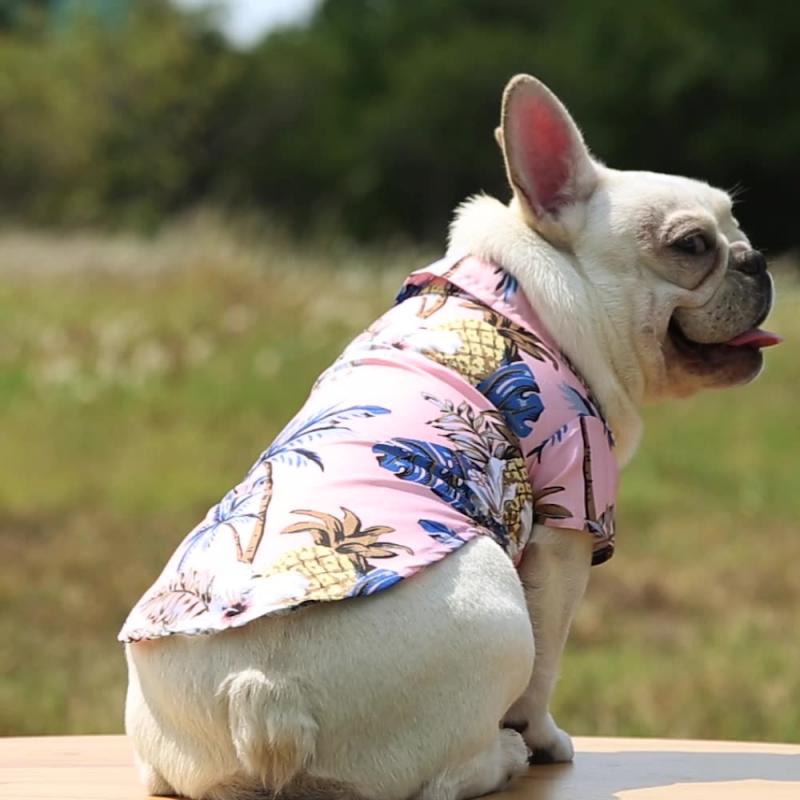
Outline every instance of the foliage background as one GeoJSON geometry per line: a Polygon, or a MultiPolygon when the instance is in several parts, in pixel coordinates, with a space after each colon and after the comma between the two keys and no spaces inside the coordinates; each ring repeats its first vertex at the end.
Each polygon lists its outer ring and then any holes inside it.
{"type": "MultiPolygon", "coordinates": [[[[574,111],[597,155],[616,166],[678,171],[745,188],[738,214],[756,241],[774,252],[798,246],[795,195],[800,175],[800,111],[797,102],[799,7],[771,0],[746,8],[717,0],[655,4],[519,0],[326,0],[306,28],[278,30],[248,52],[230,48],[205,16],[177,11],[164,1],[81,3],[0,1],[0,604],[0,734],[120,731],[125,668],[115,635],[130,606],[153,579],[178,540],[232,484],[301,404],[313,380],[352,336],[386,307],[404,274],[440,254],[450,210],[478,189],[506,195],[493,136],[501,87],[512,72],[526,70],[546,79],[574,111]]],[[[800,495],[796,492],[800,441],[796,410],[800,291],[795,260],[787,256],[778,265],[779,301],[773,324],[789,341],[769,356],[766,374],[750,387],[647,410],[645,443],[622,482],[619,555],[595,572],[564,661],[555,710],[571,732],[800,741],[800,642],[797,631],[800,495]]]]}
{"type": "Polygon", "coordinates": [[[511,74],[526,70],[549,82],[573,110],[598,156],[621,168],[644,168],[700,176],[718,185],[744,189],[739,215],[757,244],[774,251],[797,245],[796,198],[800,177],[800,109],[796,89],[800,71],[800,5],[783,0],[735,5],[729,0],[690,0],[637,4],[615,0],[325,0],[305,27],[274,31],[250,51],[236,51],[212,28],[210,15],[183,13],[164,0],[2,1],[0,5],[0,203],[6,218],[55,225],[97,224],[154,228],[168,215],[202,204],[262,211],[302,230],[338,230],[367,241],[390,235],[439,243],[452,206],[477,189],[504,195],[504,178],[493,140],[500,91],[511,74]]]}

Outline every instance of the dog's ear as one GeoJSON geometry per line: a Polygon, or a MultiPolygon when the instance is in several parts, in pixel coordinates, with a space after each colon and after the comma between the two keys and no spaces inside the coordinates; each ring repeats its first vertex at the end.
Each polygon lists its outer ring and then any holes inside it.
{"type": "Polygon", "coordinates": [[[502,146],[509,180],[517,197],[532,217],[532,222],[549,223],[555,222],[564,207],[587,199],[597,184],[597,171],[579,130],[569,113],[558,99],[544,84],[529,75],[516,75],[508,84],[503,95],[501,125],[502,146]]]}
{"type": "Polygon", "coordinates": [[[496,141],[502,152],[504,148],[503,139],[503,130],[501,126],[497,126],[494,131],[494,137],[496,141]]]}

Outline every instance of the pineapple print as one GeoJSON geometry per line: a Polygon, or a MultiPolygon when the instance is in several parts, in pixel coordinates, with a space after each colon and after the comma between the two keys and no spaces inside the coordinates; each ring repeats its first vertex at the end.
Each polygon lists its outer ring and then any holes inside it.
{"type": "Polygon", "coordinates": [[[355,566],[349,557],[338,553],[332,548],[319,545],[312,545],[287,552],[273,564],[268,575],[291,572],[298,572],[309,580],[304,600],[332,600],[341,599],[349,594],[358,579],[358,574],[355,566]]]}
{"type": "Polygon", "coordinates": [[[351,594],[358,580],[373,569],[368,559],[384,559],[396,556],[398,550],[414,554],[408,547],[392,542],[378,541],[378,538],[396,529],[386,526],[374,526],[363,528],[360,518],[350,510],[342,507],[343,517],[340,519],[333,515],[318,511],[298,510],[292,513],[308,515],[314,519],[293,524],[283,529],[281,534],[300,533],[310,533],[315,543],[286,553],[273,564],[267,575],[291,572],[296,572],[307,578],[309,582],[303,601],[340,599],[351,594]]]}
{"type": "Polygon", "coordinates": [[[436,332],[457,333],[461,345],[455,353],[429,348],[423,353],[432,360],[459,372],[471,385],[476,385],[490,375],[503,364],[511,360],[514,352],[512,343],[502,336],[494,326],[482,319],[466,319],[444,324],[435,328],[436,332]]]}
{"type": "Polygon", "coordinates": [[[540,361],[548,358],[557,370],[557,362],[538,337],[510,320],[482,306],[470,305],[483,310],[483,318],[458,320],[435,327],[434,331],[458,334],[461,345],[455,353],[429,348],[424,351],[425,355],[433,360],[458,372],[473,385],[477,385],[491,375],[503,365],[519,360],[519,350],[540,361]]]}

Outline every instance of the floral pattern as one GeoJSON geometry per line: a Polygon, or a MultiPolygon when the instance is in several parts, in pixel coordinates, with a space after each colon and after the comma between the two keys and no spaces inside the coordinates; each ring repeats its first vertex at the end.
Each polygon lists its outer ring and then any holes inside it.
{"type": "Polygon", "coordinates": [[[375,445],[373,449],[381,466],[404,480],[410,480],[425,486],[475,524],[484,528],[512,555],[516,554],[524,531],[530,528],[533,513],[531,488],[518,442],[506,425],[503,415],[497,410],[478,411],[465,401],[455,405],[452,401],[425,396],[441,413],[428,424],[454,446],[447,447],[427,441],[400,439],[375,445]]]}
{"type": "Polygon", "coordinates": [[[215,633],[311,603],[336,601],[388,590],[480,535],[492,537],[517,563],[536,523],[584,531],[594,539],[594,563],[601,563],[613,554],[617,467],[613,454],[613,439],[598,404],[575,371],[548,336],[514,278],[497,266],[471,257],[452,257],[410,275],[394,307],[353,341],[314,386],[306,405],[256,460],[242,481],[218,502],[180,544],[159,577],[132,610],[119,636],[122,641],[215,633]]]}

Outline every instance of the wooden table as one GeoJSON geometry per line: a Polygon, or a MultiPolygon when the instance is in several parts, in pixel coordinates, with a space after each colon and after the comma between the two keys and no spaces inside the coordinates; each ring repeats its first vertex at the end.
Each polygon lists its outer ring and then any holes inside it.
{"type": "MultiPolygon", "coordinates": [[[[575,738],[578,753],[574,765],[535,766],[506,792],[492,796],[498,800],[800,800],[800,745],[642,739],[575,738]]],[[[124,736],[80,736],[76,737],[40,737],[0,739],[0,799],[9,800],[145,800],[131,764],[131,749],[124,736]]]]}

